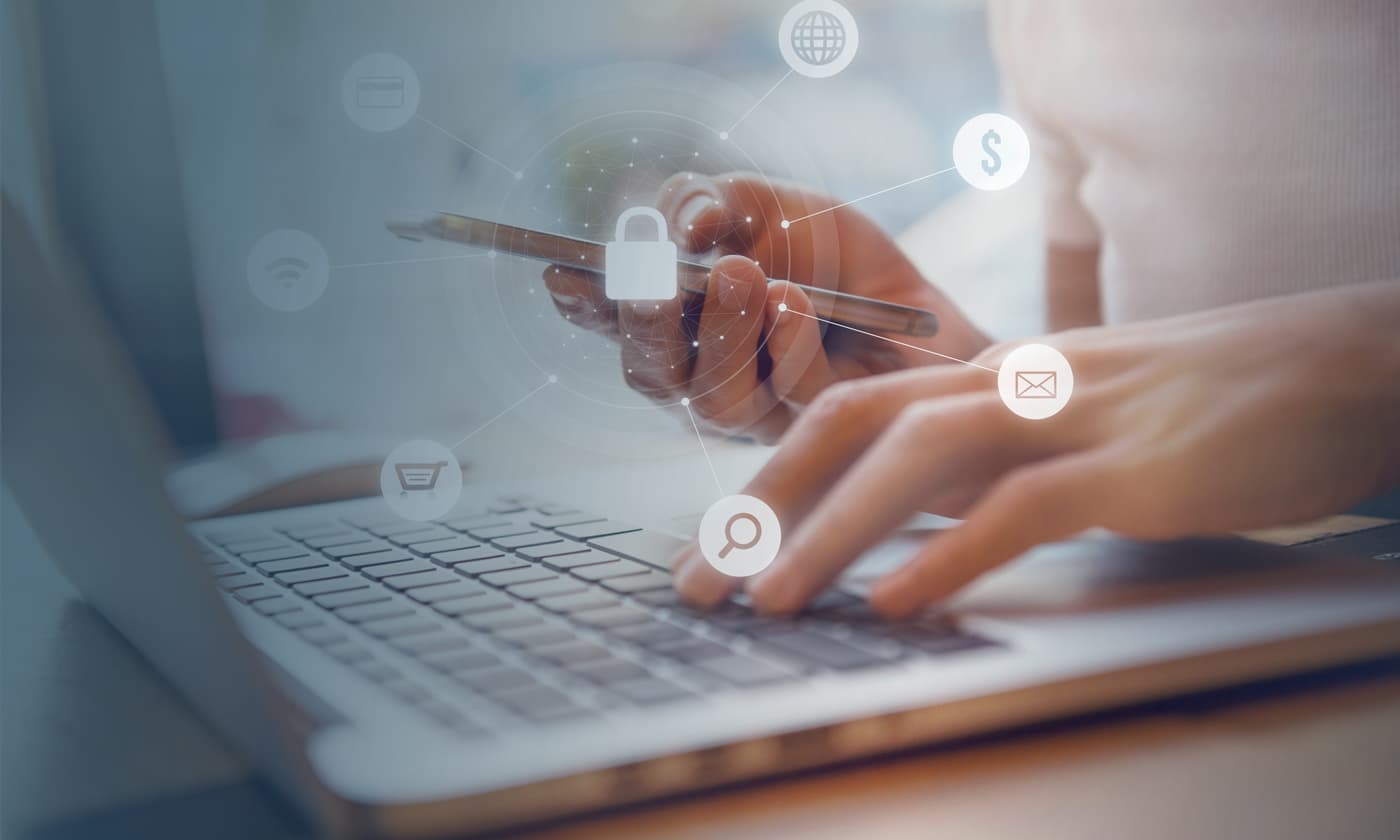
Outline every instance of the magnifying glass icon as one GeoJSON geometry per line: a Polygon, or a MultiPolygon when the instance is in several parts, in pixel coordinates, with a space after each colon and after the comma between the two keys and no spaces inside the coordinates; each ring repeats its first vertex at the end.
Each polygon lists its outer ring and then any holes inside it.
{"type": "Polygon", "coordinates": [[[733,549],[746,550],[751,549],[758,544],[762,536],[762,527],[759,521],[753,514],[746,512],[739,512],[732,515],[727,521],[724,529],[725,545],[718,553],[718,557],[722,559],[727,557],[733,549]],[[734,528],[736,523],[745,521],[752,524],[752,537],[746,541],[740,541],[734,537],[734,528]]]}

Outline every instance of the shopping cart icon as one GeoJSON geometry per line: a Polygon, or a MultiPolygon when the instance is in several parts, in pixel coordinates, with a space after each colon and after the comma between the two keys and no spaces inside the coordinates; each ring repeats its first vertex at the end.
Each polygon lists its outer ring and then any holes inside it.
{"type": "Polygon", "coordinates": [[[404,496],[411,492],[425,492],[434,490],[443,467],[447,466],[447,461],[440,461],[429,463],[395,463],[394,467],[404,496]]]}

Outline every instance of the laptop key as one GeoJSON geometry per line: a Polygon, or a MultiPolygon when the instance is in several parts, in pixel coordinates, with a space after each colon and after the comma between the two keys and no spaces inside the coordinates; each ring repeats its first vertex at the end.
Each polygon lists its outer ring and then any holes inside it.
{"type": "Polygon", "coordinates": [[[645,646],[665,645],[688,640],[695,638],[693,634],[677,625],[655,620],[651,620],[608,628],[609,635],[645,646]]]}
{"type": "Polygon", "coordinates": [[[436,568],[426,560],[415,558],[384,564],[378,564],[364,568],[360,571],[368,577],[381,580],[393,576],[433,570],[436,568]]]}
{"type": "Polygon", "coordinates": [[[574,640],[565,643],[535,649],[530,652],[534,655],[552,663],[561,665],[572,662],[580,662],[611,657],[611,653],[607,648],[592,642],[581,640],[574,640]]]}
{"type": "Polygon", "coordinates": [[[588,588],[587,585],[577,580],[565,577],[555,577],[551,579],[541,580],[519,584],[508,587],[507,591],[513,596],[528,600],[532,600],[584,591],[588,588]]]}
{"type": "Polygon", "coordinates": [[[491,540],[496,538],[528,533],[534,530],[529,525],[522,523],[508,523],[491,526],[467,528],[466,533],[477,540],[491,540]]]}
{"type": "Polygon", "coordinates": [[[303,543],[313,548],[322,549],[329,547],[358,543],[365,540],[364,534],[357,531],[345,530],[337,533],[328,534],[304,539],[303,543]]]}
{"type": "Polygon", "coordinates": [[[542,685],[533,685],[494,695],[492,699],[525,718],[533,720],[543,720],[558,717],[563,714],[584,713],[588,710],[578,705],[566,695],[557,689],[542,685]]]}
{"type": "Polygon", "coordinates": [[[572,570],[571,573],[587,580],[602,580],[608,578],[634,574],[647,571],[648,567],[634,561],[626,560],[615,560],[611,562],[585,566],[572,570]]]}
{"type": "Polygon", "coordinates": [[[353,667],[364,677],[374,682],[383,682],[397,678],[401,675],[397,669],[382,663],[371,660],[354,663],[353,667]]]}
{"type": "Polygon", "coordinates": [[[385,600],[380,602],[343,607],[335,610],[335,615],[345,621],[356,624],[366,622],[408,616],[413,614],[412,610],[404,604],[385,600]]]}
{"type": "Polygon", "coordinates": [[[581,540],[592,540],[596,538],[642,530],[638,527],[617,521],[604,519],[599,521],[559,527],[555,529],[556,533],[572,539],[581,540]]]}
{"type": "Polygon", "coordinates": [[[811,632],[796,630],[765,637],[756,648],[758,652],[769,649],[834,669],[850,669],[885,664],[889,659],[878,655],[811,632]]]}
{"type": "Polygon", "coordinates": [[[418,655],[430,652],[445,651],[462,648],[470,648],[472,644],[471,640],[463,636],[445,631],[433,631],[425,633],[396,637],[390,640],[391,646],[411,655],[418,655]]]}
{"type": "Polygon", "coordinates": [[[377,540],[368,540],[359,542],[321,548],[322,553],[335,559],[341,559],[357,555],[373,553],[390,548],[387,543],[377,540]]]}
{"type": "Polygon", "coordinates": [[[472,648],[454,648],[424,652],[419,658],[424,664],[444,673],[459,671],[476,670],[500,666],[501,660],[489,652],[472,648]]]}
{"type": "Polygon", "coordinates": [[[270,575],[306,569],[329,566],[323,558],[304,553],[302,556],[275,560],[261,563],[257,567],[260,572],[270,575]]]}
{"type": "Polygon", "coordinates": [[[553,529],[561,527],[603,521],[604,517],[575,511],[552,514],[541,512],[528,517],[529,522],[537,528],[548,529],[553,529]]]}
{"type": "Polygon", "coordinates": [[[639,574],[608,578],[601,581],[601,585],[606,588],[619,593],[628,594],[654,589],[670,588],[673,584],[673,578],[668,574],[655,569],[639,574]]]}
{"type": "Polygon", "coordinates": [[[393,543],[407,547],[438,540],[458,538],[458,533],[437,523],[419,523],[419,527],[409,531],[402,531],[387,537],[393,543]]]}
{"type": "Polygon", "coordinates": [[[251,604],[254,610],[264,615],[270,616],[300,608],[298,602],[294,599],[279,595],[278,597],[260,599],[251,604]]]}
{"type": "Polygon", "coordinates": [[[794,672],[775,664],[736,654],[707,659],[696,664],[697,668],[727,682],[742,686],[766,684],[787,681],[797,677],[794,672]]]}
{"type": "Polygon", "coordinates": [[[281,592],[275,586],[265,583],[260,583],[234,590],[231,594],[239,601],[247,604],[270,599],[281,598],[281,592]]]}
{"type": "Polygon", "coordinates": [[[559,574],[543,568],[526,566],[528,567],[488,573],[480,575],[478,579],[483,582],[493,586],[504,587],[517,584],[556,579],[559,574]]]}
{"type": "Polygon", "coordinates": [[[322,624],[321,620],[312,612],[302,609],[278,613],[272,616],[273,620],[287,629],[296,630],[322,624]]]}
{"type": "Polygon", "coordinates": [[[326,654],[337,660],[347,664],[352,664],[374,659],[372,654],[366,649],[351,642],[343,642],[325,646],[323,649],[326,654]]]}
{"type": "Polygon", "coordinates": [[[519,556],[534,560],[538,560],[561,555],[588,552],[588,547],[582,544],[556,538],[551,542],[515,548],[515,553],[519,556]]]}
{"type": "Polygon", "coordinates": [[[693,663],[711,659],[729,656],[733,653],[728,647],[710,640],[693,638],[682,642],[651,647],[653,651],[659,655],[687,663],[693,663]]]}
{"type": "Polygon", "coordinates": [[[454,671],[449,674],[450,678],[465,685],[478,692],[489,697],[520,688],[537,684],[535,677],[525,670],[512,666],[503,665],[498,667],[454,671]]]}
{"type": "Polygon", "coordinates": [[[390,576],[383,579],[384,585],[399,591],[411,590],[415,588],[460,582],[466,583],[460,577],[449,571],[437,568],[414,573],[390,576]]]}
{"type": "Polygon", "coordinates": [[[357,590],[367,587],[363,578],[352,576],[346,576],[292,584],[291,588],[300,594],[310,597],[324,594],[357,590]]]}
{"type": "Polygon", "coordinates": [[[522,534],[493,539],[492,543],[500,548],[512,550],[548,544],[562,543],[563,541],[559,536],[547,531],[532,531],[522,534]]]}
{"type": "Polygon", "coordinates": [[[344,526],[334,521],[326,520],[327,521],[307,522],[281,528],[281,532],[292,539],[301,540],[336,533],[340,533],[345,530],[344,526]]]}
{"type": "Polygon", "coordinates": [[[490,546],[479,546],[471,549],[462,549],[438,553],[432,556],[432,561],[440,565],[451,567],[464,563],[502,557],[503,552],[490,546]]]}
{"type": "Polygon", "coordinates": [[[544,565],[559,571],[565,571],[581,567],[604,563],[616,562],[615,557],[593,549],[581,549],[541,558],[540,562],[544,565]]]}
{"type": "Polygon", "coordinates": [[[342,565],[355,570],[359,570],[375,566],[415,559],[412,555],[401,549],[395,548],[344,557],[340,561],[342,565]]]}
{"type": "Polygon", "coordinates": [[[389,600],[389,594],[362,585],[358,588],[322,594],[311,595],[312,600],[320,606],[330,609],[372,603],[389,600]]]}
{"type": "Polygon", "coordinates": [[[649,606],[662,607],[678,606],[682,603],[679,594],[672,588],[667,588],[631,593],[634,599],[649,606]]]}
{"type": "Polygon", "coordinates": [[[566,628],[556,625],[541,623],[500,630],[492,634],[496,640],[526,648],[538,648],[573,641],[577,636],[566,628]]]}
{"type": "Polygon", "coordinates": [[[452,533],[451,536],[431,540],[414,542],[407,546],[416,552],[425,555],[433,555],[453,551],[471,549],[480,547],[480,543],[452,533]]]}
{"type": "Polygon", "coordinates": [[[322,646],[347,641],[347,637],[342,633],[323,624],[319,624],[300,630],[299,634],[310,643],[318,646],[322,646]]]}
{"type": "Polygon", "coordinates": [[[457,620],[464,625],[487,632],[503,629],[541,623],[543,619],[535,612],[519,606],[513,605],[499,609],[462,615],[457,620]]]}
{"type": "Polygon", "coordinates": [[[361,629],[373,636],[384,639],[392,639],[397,637],[427,632],[438,629],[440,625],[435,621],[415,615],[401,617],[380,619],[366,622],[361,625],[361,629]]]}
{"type": "Polygon", "coordinates": [[[326,564],[320,567],[287,572],[275,575],[275,579],[284,584],[291,585],[338,578],[348,577],[346,571],[337,565],[326,564]]]}
{"type": "Polygon", "coordinates": [[[596,628],[608,628],[647,621],[651,619],[651,614],[631,606],[621,605],[618,606],[572,613],[571,618],[576,621],[596,628]]]}
{"type": "Polygon", "coordinates": [[[289,545],[286,541],[278,538],[265,538],[233,542],[224,544],[224,549],[239,556],[255,552],[284,548],[289,545]]]}
{"type": "Polygon", "coordinates": [[[297,557],[309,557],[307,550],[299,546],[289,545],[281,547],[252,552],[241,556],[243,560],[256,566],[263,563],[297,557]]]}
{"type": "Polygon", "coordinates": [[[689,691],[659,677],[649,676],[610,683],[608,688],[620,695],[639,704],[651,704],[671,701],[693,696],[689,691]]]}
{"type": "Polygon", "coordinates": [[[514,557],[500,556],[491,558],[457,564],[453,568],[457,573],[475,576],[525,567],[529,564],[514,557]]]}
{"type": "Polygon", "coordinates": [[[430,585],[413,588],[406,593],[410,598],[421,603],[430,604],[442,601],[460,598],[468,598],[492,591],[481,584],[449,574],[449,580],[435,585],[430,585]]]}
{"type": "Polygon", "coordinates": [[[430,605],[434,611],[450,617],[456,617],[471,614],[486,612],[513,606],[516,602],[512,599],[497,592],[486,592],[486,593],[434,602],[430,605]]]}
{"type": "Polygon", "coordinates": [[[216,584],[226,591],[232,592],[239,589],[264,584],[262,579],[248,572],[241,572],[231,575],[227,575],[216,579],[216,584]]]}
{"type": "Polygon", "coordinates": [[[544,608],[554,612],[570,613],[620,605],[620,599],[607,593],[593,590],[573,594],[539,599],[535,603],[544,608]]]}
{"type": "Polygon", "coordinates": [[[477,515],[460,517],[452,520],[447,520],[441,523],[454,531],[465,532],[471,528],[483,528],[509,524],[511,520],[498,515],[487,513],[482,513],[477,515]]]}
{"type": "Polygon", "coordinates": [[[669,571],[672,559],[689,543],[685,540],[653,531],[637,531],[588,539],[590,544],[603,550],[629,559],[641,562],[664,571],[669,571]]]}
{"type": "Polygon", "coordinates": [[[615,657],[599,659],[564,665],[570,672],[591,682],[603,684],[646,677],[650,676],[649,672],[639,664],[615,657]]]}
{"type": "Polygon", "coordinates": [[[427,531],[432,531],[438,527],[434,523],[399,520],[367,527],[366,530],[375,535],[381,537],[388,538],[427,531]]]}

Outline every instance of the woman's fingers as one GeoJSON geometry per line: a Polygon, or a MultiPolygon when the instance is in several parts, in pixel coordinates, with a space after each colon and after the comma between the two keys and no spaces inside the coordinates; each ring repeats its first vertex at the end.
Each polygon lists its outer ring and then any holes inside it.
{"type": "Polygon", "coordinates": [[[606,297],[596,275],[562,266],[551,266],[544,271],[545,284],[557,309],[564,317],[580,327],[613,337],[617,337],[617,305],[606,297]]]}
{"type": "Polygon", "coordinates": [[[881,613],[893,618],[905,617],[947,597],[982,574],[1009,561],[1037,545],[1071,537],[1096,523],[1112,520],[1123,496],[1113,477],[1126,459],[1098,450],[1052,458],[1010,471],[972,508],[964,523],[928,542],[908,564],[879,581],[871,591],[871,604],[881,613]]]}
{"type": "Polygon", "coordinates": [[[996,450],[1008,446],[1015,431],[997,397],[983,392],[958,394],[917,401],[907,406],[879,437],[830,488],[818,504],[785,539],[777,561],[749,585],[750,594],[756,608],[766,612],[785,614],[795,612],[829,585],[847,565],[924,507],[926,499],[942,486],[959,483],[964,472],[977,469],[978,463],[996,450]]]}
{"type": "Polygon", "coordinates": [[[814,319],[815,312],[809,299],[799,286],[780,280],[768,287],[765,303],[766,344],[773,363],[769,378],[770,388],[778,399],[800,406],[810,405],[821,392],[838,380],[825,351],[819,321],[814,319]]]}
{"type": "Polygon", "coordinates": [[[691,374],[690,395],[693,410],[721,428],[738,431],[752,425],[771,412],[776,404],[760,381],[759,354],[763,334],[764,304],[767,296],[766,277],[752,261],[740,256],[727,256],[718,261],[711,272],[695,338],[696,358],[691,374]]]}
{"type": "Polygon", "coordinates": [[[657,401],[673,401],[684,397],[693,359],[691,339],[685,327],[684,295],[677,295],[673,300],[656,302],[623,302],[618,305],[618,328],[624,377],[629,386],[657,401]]]}
{"type": "MultiPolygon", "coordinates": [[[[906,372],[845,382],[828,389],[801,415],[785,437],[783,444],[743,492],[765,500],[791,533],[827,490],[904,407],[917,399],[962,392],[985,384],[986,373],[969,367],[906,372]]],[[[713,605],[728,595],[737,583],[711,567],[693,545],[676,563],[678,589],[684,598],[700,605],[713,605]]]]}

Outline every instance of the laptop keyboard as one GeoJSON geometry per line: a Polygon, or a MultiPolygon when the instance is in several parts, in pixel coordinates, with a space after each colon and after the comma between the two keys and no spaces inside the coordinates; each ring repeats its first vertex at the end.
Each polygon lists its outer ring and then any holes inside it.
{"type": "Polygon", "coordinates": [[[934,616],[900,624],[879,621],[856,595],[832,589],[793,620],[759,617],[736,600],[710,612],[695,611],[679,602],[667,567],[682,540],[562,506],[509,497],[469,516],[423,523],[381,518],[322,519],[274,529],[248,527],[203,533],[210,570],[226,594],[298,635],[439,724],[462,734],[485,737],[509,725],[532,725],[616,712],[620,708],[701,700],[716,693],[791,682],[815,673],[887,667],[918,658],[947,656],[996,644],[934,616]]]}

